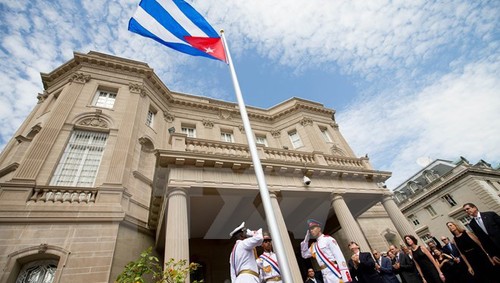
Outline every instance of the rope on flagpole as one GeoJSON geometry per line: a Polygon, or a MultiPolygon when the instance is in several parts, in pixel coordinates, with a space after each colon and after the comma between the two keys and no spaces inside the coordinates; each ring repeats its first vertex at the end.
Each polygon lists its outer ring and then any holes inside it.
{"type": "Polygon", "coordinates": [[[223,30],[221,30],[221,36],[227,59],[227,64],[229,65],[231,76],[237,99],[249,147],[262,201],[268,224],[271,234],[273,237],[273,246],[276,251],[283,281],[286,283],[293,283],[291,272],[289,268],[281,235],[272,206],[269,193],[265,179],[262,167],[258,154],[256,145],[248,116],[244,102],[235,70],[232,61],[223,30]]]}

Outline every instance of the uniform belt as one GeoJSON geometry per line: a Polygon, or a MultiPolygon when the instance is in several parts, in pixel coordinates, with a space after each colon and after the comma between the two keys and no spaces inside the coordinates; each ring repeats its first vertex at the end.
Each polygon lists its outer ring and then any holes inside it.
{"type": "Polygon", "coordinates": [[[275,281],[281,281],[281,277],[279,276],[275,276],[270,278],[265,279],[266,282],[275,281]]]}
{"type": "Polygon", "coordinates": [[[245,270],[241,270],[240,273],[239,271],[237,276],[241,275],[242,274],[249,274],[254,276],[259,277],[259,274],[256,272],[250,269],[243,269],[245,270]]]}
{"type": "MultiPolygon", "coordinates": [[[[324,264],[319,266],[320,268],[320,270],[326,269],[328,267],[324,264]]],[[[336,265],[337,265],[337,262],[335,261],[332,262],[336,265]]]]}

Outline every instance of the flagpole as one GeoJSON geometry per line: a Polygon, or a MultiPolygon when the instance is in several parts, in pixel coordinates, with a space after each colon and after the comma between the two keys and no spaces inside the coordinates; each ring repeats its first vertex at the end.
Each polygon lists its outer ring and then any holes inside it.
{"type": "Polygon", "coordinates": [[[284,283],[292,283],[292,275],[286,259],[286,255],[281,235],[272,206],[269,193],[265,179],[262,167],[258,154],[256,145],[248,116],[244,102],[235,70],[232,61],[223,30],[221,30],[221,36],[231,74],[231,76],[237,99],[249,148],[251,155],[263,205],[271,235],[273,239],[273,247],[277,253],[281,276],[284,283]]]}

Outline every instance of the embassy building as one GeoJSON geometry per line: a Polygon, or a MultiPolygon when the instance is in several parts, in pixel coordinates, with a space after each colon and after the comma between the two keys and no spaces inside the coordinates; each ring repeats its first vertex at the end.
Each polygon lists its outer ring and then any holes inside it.
{"type": "MultiPolygon", "coordinates": [[[[249,229],[267,228],[266,219],[238,107],[233,103],[175,92],[168,89],[149,66],[145,63],[94,52],[86,54],[76,53],[72,59],[48,74],[41,74],[44,90],[38,97],[38,103],[5,147],[0,158],[0,282],[11,282],[37,276],[48,278],[45,282],[113,282],[128,262],[137,258],[142,251],[151,246],[162,259],[186,259],[203,264],[199,276],[207,282],[219,283],[229,279],[229,256],[234,243],[228,234],[244,220],[249,229]]],[[[294,282],[301,282],[304,269],[309,262],[301,259],[299,245],[307,230],[306,219],[313,218],[324,223],[324,232],[336,238],[347,259],[351,256],[347,248],[348,241],[356,241],[366,251],[372,242],[390,244],[394,235],[416,234],[412,226],[400,211],[391,193],[381,184],[390,177],[390,173],[373,169],[367,157],[357,157],[342,136],[334,117],[335,111],[318,103],[298,98],[292,98],[268,109],[247,108],[275,214],[294,282]],[[377,203],[390,224],[366,229],[357,219],[377,203]],[[304,175],[311,179],[310,185],[303,184],[304,175]]]]}

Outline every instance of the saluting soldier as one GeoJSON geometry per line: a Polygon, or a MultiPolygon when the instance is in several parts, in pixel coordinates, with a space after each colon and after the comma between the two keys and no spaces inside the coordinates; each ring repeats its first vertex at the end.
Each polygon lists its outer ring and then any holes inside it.
{"type": "Polygon", "coordinates": [[[263,240],[262,229],[254,231],[245,228],[245,222],[244,222],[231,232],[230,236],[235,239],[237,239],[230,256],[230,263],[231,283],[260,283],[260,279],[256,259],[255,247],[261,245],[263,240]]]}
{"type": "Polygon", "coordinates": [[[312,219],[307,220],[308,226],[308,230],[304,240],[301,244],[301,253],[303,258],[315,258],[321,270],[323,277],[324,283],[339,283],[352,281],[351,279],[345,259],[336,240],[332,237],[322,233],[321,224],[320,222],[312,219]],[[308,243],[310,238],[316,239],[316,242],[313,242],[310,247],[308,243]]]}
{"type": "Polygon", "coordinates": [[[264,251],[257,260],[257,264],[261,270],[261,277],[264,282],[281,283],[282,282],[279,265],[278,264],[278,260],[276,254],[273,252],[272,239],[268,232],[263,232],[263,240],[262,247],[264,251]]]}

